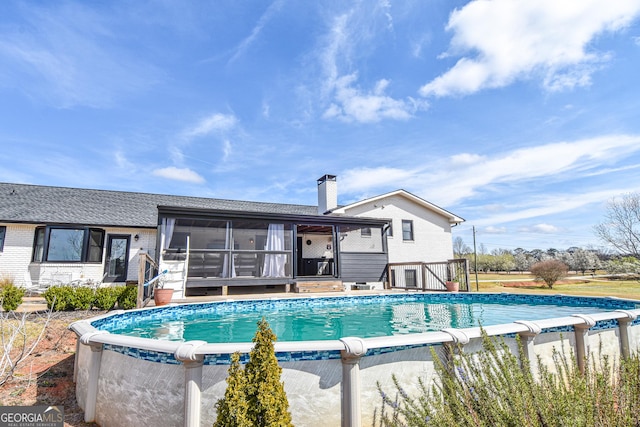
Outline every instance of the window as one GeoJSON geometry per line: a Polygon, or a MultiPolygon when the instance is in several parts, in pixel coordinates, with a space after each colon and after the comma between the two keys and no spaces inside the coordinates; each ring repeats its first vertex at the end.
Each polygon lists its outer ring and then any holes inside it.
{"type": "Polygon", "coordinates": [[[371,228],[369,227],[364,227],[362,228],[361,229],[361,236],[364,237],[371,237],[371,228]]]}
{"type": "Polygon", "coordinates": [[[4,247],[4,243],[6,234],[6,226],[0,226],[0,252],[2,252],[4,247]]]}
{"type": "Polygon", "coordinates": [[[408,287],[416,287],[417,285],[417,273],[415,269],[408,269],[404,271],[405,279],[405,286],[408,287]]]}
{"type": "Polygon", "coordinates": [[[85,228],[41,227],[36,229],[34,243],[33,262],[79,262],[98,263],[102,262],[102,255],[104,244],[104,230],[99,229],[85,228]]]}
{"type": "Polygon", "coordinates": [[[403,240],[406,241],[412,241],[414,240],[413,227],[413,221],[411,220],[402,220],[402,228],[403,240]]]}

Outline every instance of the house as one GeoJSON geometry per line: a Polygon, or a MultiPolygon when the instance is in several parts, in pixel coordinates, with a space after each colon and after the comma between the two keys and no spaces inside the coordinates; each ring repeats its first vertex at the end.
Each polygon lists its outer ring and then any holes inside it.
{"type": "Polygon", "coordinates": [[[264,290],[327,286],[341,289],[351,284],[365,284],[380,288],[387,279],[388,263],[442,261],[452,258],[451,228],[464,220],[404,190],[397,191],[345,206],[337,206],[337,177],[327,174],[318,180],[318,206],[255,202],[127,192],[0,183],[0,275],[12,277],[17,284],[22,284],[26,273],[32,281],[61,282],[90,280],[117,283],[138,280],[140,252],[146,252],[160,264],[159,271],[170,271],[166,276],[167,286],[174,288],[174,298],[220,292],[226,293],[230,287],[250,287],[264,290]]]}

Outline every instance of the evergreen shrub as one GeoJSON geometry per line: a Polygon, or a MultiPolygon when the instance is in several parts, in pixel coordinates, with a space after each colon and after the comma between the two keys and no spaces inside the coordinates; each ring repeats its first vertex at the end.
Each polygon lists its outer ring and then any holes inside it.
{"type": "Polygon", "coordinates": [[[121,286],[117,286],[115,287],[102,287],[97,289],[95,293],[95,297],[94,306],[98,309],[107,311],[113,309],[117,301],[120,294],[125,288],[121,286]]]}
{"type": "Polygon", "coordinates": [[[50,287],[41,294],[45,299],[47,303],[47,308],[56,311],[68,311],[76,309],[73,304],[74,296],[74,288],[68,285],[56,286],[58,285],[50,287]]]}
{"type": "Polygon", "coordinates": [[[214,427],[243,427],[247,426],[268,427],[292,427],[291,415],[288,408],[289,406],[283,383],[280,380],[282,369],[278,364],[273,344],[277,338],[270,328],[267,321],[263,318],[258,324],[258,329],[253,339],[254,346],[250,353],[248,363],[243,371],[239,365],[239,353],[233,355],[228,377],[225,397],[216,403],[217,417],[214,427]]]}
{"type": "Polygon", "coordinates": [[[118,287],[121,288],[117,300],[119,309],[127,310],[135,308],[137,303],[137,294],[138,290],[137,286],[122,286],[118,287]]]}
{"type": "Polygon", "coordinates": [[[8,311],[13,311],[17,309],[20,304],[22,304],[25,291],[24,289],[16,286],[12,283],[3,284],[0,290],[0,298],[2,302],[2,306],[3,310],[8,311]]]}
{"type": "Polygon", "coordinates": [[[70,304],[72,309],[76,309],[87,310],[91,309],[94,304],[95,298],[95,292],[93,288],[88,287],[77,287],[73,288],[73,292],[70,296],[70,304]]]}

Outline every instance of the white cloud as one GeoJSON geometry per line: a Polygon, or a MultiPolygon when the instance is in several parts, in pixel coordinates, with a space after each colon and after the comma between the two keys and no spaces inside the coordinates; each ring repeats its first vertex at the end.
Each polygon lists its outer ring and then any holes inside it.
{"type": "Polygon", "coordinates": [[[483,227],[482,232],[488,234],[506,234],[507,232],[507,228],[505,227],[488,226],[484,228],[483,227]]]}
{"type": "Polygon", "coordinates": [[[437,204],[444,206],[451,205],[485,191],[493,191],[501,185],[512,185],[525,182],[573,180],[583,176],[588,176],[621,159],[640,151],[640,135],[609,135],[600,137],[566,142],[550,143],[482,156],[469,153],[459,154],[447,159],[439,159],[414,163],[421,163],[420,167],[406,168],[402,167],[354,168],[341,174],[340,188],[357,193],[381,192],[404,188],[426,197],[437,204]]]}
{"type": "Polygon", "coordinates": [[[355,121],[363,123],[379,122],[384,119],[406,120],[410,118],[416,110],[426,107],[426,102],[410,99],[404,100],[397,100],[383,94],[390,81],[382,79],[378,81],[372,92],[364,93],[353,86],[357,78],[357,73],[337,78],[335,85],[335,94],[334,101],[326,110],[323,117],[328,119],[335,118],[348,122],[355,121]]]}
{"type": "Polygon", "coordinates": [[[453,163],[449,169],[440,168],[439,172],[426,174],[425,178],[431,185],[432,192],[434,187],[440,189],[439,193],[449,203],[473,196],[477,191],[490,185],[516,183],[528,180],[558,180],[561,175],[572,179],[589,173],[617,159],[625,157],[632,153],[640,151],[640,135],[611,135],[568,142],[551,143],[538,146],[529,147],[485,157],[472,165],[460,167],[453,163]]]}
{"type": "Polygon", "coordinates": [[[214,113],[202,119],[197,123],[184,131],[183,136],[188,139],[205,136],[217,132],[226,132],[234,128],[238,121],[234,115],[228,114],[214,113]]]}
{"type": "Polygon", "coordinates": [[[329,30],[318,53],[322,76],[321,91],[321,98],[326,101],[323,114],[324,119],[337,119],[348,122],[372,123],[387,119],[394,120],[409,120],[416,111],[427,108],[428,104],[424,101],[411,98],[396,98],[386,93],[391,82],[384,78],[378,79],[371,90],[363,89],[358,86],[358,72],[351,70],[356,57],[364,55],[363,51],[369,48],[373,39],[383,33],[393,31],[393,19],[390,13],[390,5],[388,1],[382,0],[371,9],[370,4],[355,6],[348,11],[332,18],[329,30]]]}
{"type": "Polygon", "coordinates": [[[152,170],[152,175],[172,180],[174,180],[195,183],[199,184],[205,182],[205,180],[202,176],[188,168],[178,168],[174,166],[152,170]]]}
{"type": "Polygon", "coordinates": [[[492,0],[471,2],[451,14],[447,27],[453,34],[450,49],[443,57],[463,55],[453,67],[421,88],[419,93],[424,96],[445,96],[470,94],[483,89],[504,87],[519,79],[540,78],[546,90],[553,91],[589,84],[592,73],[611,57],[606,53],[601,53],[589,48],[594,38],[605,32],[616,32],[628,26],[640,14],[640,2],[624,0],[603,1],[599,0],[535,0],[492,0]]]}
{"type": "Polygon", "coordinates": [[[234,49],[235,51],[228,63],[232,63],[245,53],[245,52],[254,42],[262,31],[265,26],[282,7],[285,1],[281,0],[277,0],[273,2],[261,16],[249,35],[234,49]]]}
{"type": "Polygon", "coordinates": [[[518,230],[522,232],[533,233],[550,234],[554,234],[558,233],[562,231],[561,229],[553,225],[544,223],[540,223],[529,227],[522,227],[518,230]]]}
{"type": "Polygon", "coordinates": [[[223,159],[221,160],[225,161],[228,159],[232,152],[232,145],[230,141],[228,140],[224,140],[223,143],[223,159]]]}

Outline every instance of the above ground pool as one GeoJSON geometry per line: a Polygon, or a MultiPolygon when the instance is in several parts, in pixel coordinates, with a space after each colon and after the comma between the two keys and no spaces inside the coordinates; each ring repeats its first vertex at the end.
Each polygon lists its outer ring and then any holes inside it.
{"type": "Polygon", "coordinates": [[[502,324],[525,319],[531,321],[554,317],[563,317],[578,313],[587,314],[610,311],[616,309],[634,309],[640,306],[632,302],[612,299],[559,296],[540,296],[504,294],[424,294],[347,297],[303,298],[222,302],[177,306],[142,312],[132,312],[93,322],[94,327],[116,334],[173,341],[201,340],[210,343],[250,342],[256,330],[256,323],[264,316],[280,341],[336,340],[350,336],[367,338],[436,331],[448,328],[466,328],[502,324]]]}
{"type": "Polygon", "coordinates": [[[298,427],[358,427],[376,425],[376,411],[380,409],[381,389],[392,391],[396,380],[408,397],[420,397],[420,383],[429,388],[437,380],[435,367],[439,360],[456,358],[459,351],[472,352],[482,350],[484,334],[504,340],[513,352],[535,364],[539,360],[553,371],[556,351],[574,355],[577,369],[583,370],[590,357],[616,361],[640,351],[640,302],[606,297],[576,297],[557,295],[393,292],[380,294],[224,301],[178,305],[108,313],[100,317],[75,322],[70,327],[78,336],[74,375],[78,405],[85,411],[85,420],[105,427],[126,425],[199,427],[212,425],[216,419],[216,402],[224,396],[232,353],[241,352],[240,363],[247,363],[258,321],[264,316],[279,339],[274,346],[294,425],[298,427]]]}

